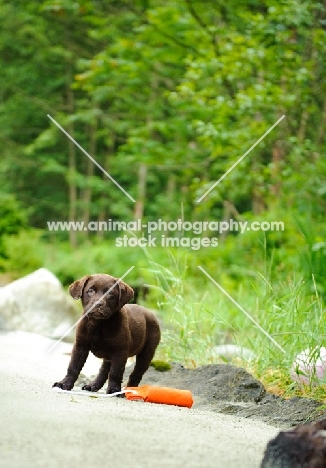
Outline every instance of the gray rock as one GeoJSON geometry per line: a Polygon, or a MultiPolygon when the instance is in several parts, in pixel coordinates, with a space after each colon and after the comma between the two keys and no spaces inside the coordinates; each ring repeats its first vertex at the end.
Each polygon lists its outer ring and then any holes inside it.
{"type": "Polygon", "coordinates": [[[226,344],[222,345],[214,346],[213,351],[214,355],[219,356],[225,359],[226,360],[230,361],[233,359],[238,357],[246,361],[254,360],[255,358],[255,354],[249,349],[238,345],[232,344],[226,344]]]}
{"type": "MultiPolygon", "coordinates": [[[[76,306],[72,298],[64,290],[59,280],[48,269],[42,268],[5,286],[0,289],[0,328],[4,330],[19,330],[37,333],[51,338],[58,339],[73,325],[80,315],[76,306]]],[[[73,329],[65,339],[74,340],[74,330],[73,329]]]]}

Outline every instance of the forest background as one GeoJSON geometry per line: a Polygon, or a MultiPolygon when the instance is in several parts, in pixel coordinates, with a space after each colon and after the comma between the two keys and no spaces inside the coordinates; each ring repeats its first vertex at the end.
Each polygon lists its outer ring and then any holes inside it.
{"type": "Polygon", "coordinates": [[[103,272],[121,277],[132,265],[136,266],[125,279],[129,284],[150,284],[149,305],[159,310],[167,326],[160,352],[165,359],[196,365],[214,361],[214,345],[231,343],[249,347],[257,356],[250,365],[255,373],[278,392],[294,391],[289,376],[289,365],[300,350],[322,346],[325,340],[326,252],[325,226],[326,192],[325,126],[326,122],[326,3],[307,0],[228,0],[121,0],[92,1],[50,0],[44,1],[0,0],[0,137],[2,152],[0,163],[0,268],[3,278],[14,279],[45,265],[66,285],[86,273],[103,272]],[[50,231],[47,222],[55,221],[97,222],[110,220],[128,222],[141,218],[144,223],[157,220],[265,222],[283,221],[284,231],[204,232],[198,237],[218,238],[218,246],[201,248],[117,247],[117,231],[50,231]],[[64,128],[130,196],[125,194],[55,125],[48,115],[64,128]],[[285,118],[206,196],[207,191],[285,114],[285,118]],[[224,293],[197,267],[201,266],[224,289],[224,293]],[[256,327],[250,316],[267,332],[256,327]]]}

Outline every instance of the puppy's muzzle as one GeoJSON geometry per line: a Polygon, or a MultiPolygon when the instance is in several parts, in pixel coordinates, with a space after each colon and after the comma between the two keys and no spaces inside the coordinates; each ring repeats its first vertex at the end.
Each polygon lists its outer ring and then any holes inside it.
{"type": "Polygon", "coordinates": [[[95,318],[109,318],[111,314],[111,310],[110,309],[107,305],[104,300],[99,300],[97,301],[96,301],[88,307],[85,311],[87,315],[92,316],[95,318]]]}

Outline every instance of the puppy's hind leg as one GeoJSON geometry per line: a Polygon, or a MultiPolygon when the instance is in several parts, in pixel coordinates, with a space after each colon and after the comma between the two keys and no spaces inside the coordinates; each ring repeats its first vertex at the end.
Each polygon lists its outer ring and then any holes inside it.
{"type": "Polygon", "coordinates": [[[155,351],[160,339],[159,335],[158,338],[154,337],[151,341],[147,342],[142,350],[136,357],[136,361],[135,366],[132,372],[129,377],[127,385],[129,387],[137,387],[139,384],[144,374],[148,369],[152,359],[155,353],[155,351]]]}
{"type": "Polygon", "coordinates": [[[109,370],[110,372],[111,362],[109,361],[103,360],[103,361],[98,374],[94,381],[92,382],[88,385],[84,385],[81,389],[89,391],[93,392],[96,392],[103,387],[108,378],[109,370]]]}

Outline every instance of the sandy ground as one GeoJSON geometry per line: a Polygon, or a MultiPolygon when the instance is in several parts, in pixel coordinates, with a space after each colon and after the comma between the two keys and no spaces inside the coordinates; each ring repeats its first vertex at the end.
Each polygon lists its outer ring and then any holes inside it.
{"type": "MultiPolygon", "coordinates": [[[[64,377],[69,360],[70,345],[63,343],[46,355],[53,342],[45,337],[28,333],[13,332],[0,335],[0,371],[1,379],[0,402],[0,467],[11,468],[42,468],[83,466],[90,468],[108,465],[116,467],[122,464],[138,468],[154,467],[221,468],[258,468],[267,442],[278,432],[275,428],[259,422],[207,411],[132,401],[116,398],[96,398],[57,393],[51,390],[52,383],[64,377]]],[[[86,363],[82,373],[89,375],[95,374],[99,366],[95,357],[86,363]]]]}

